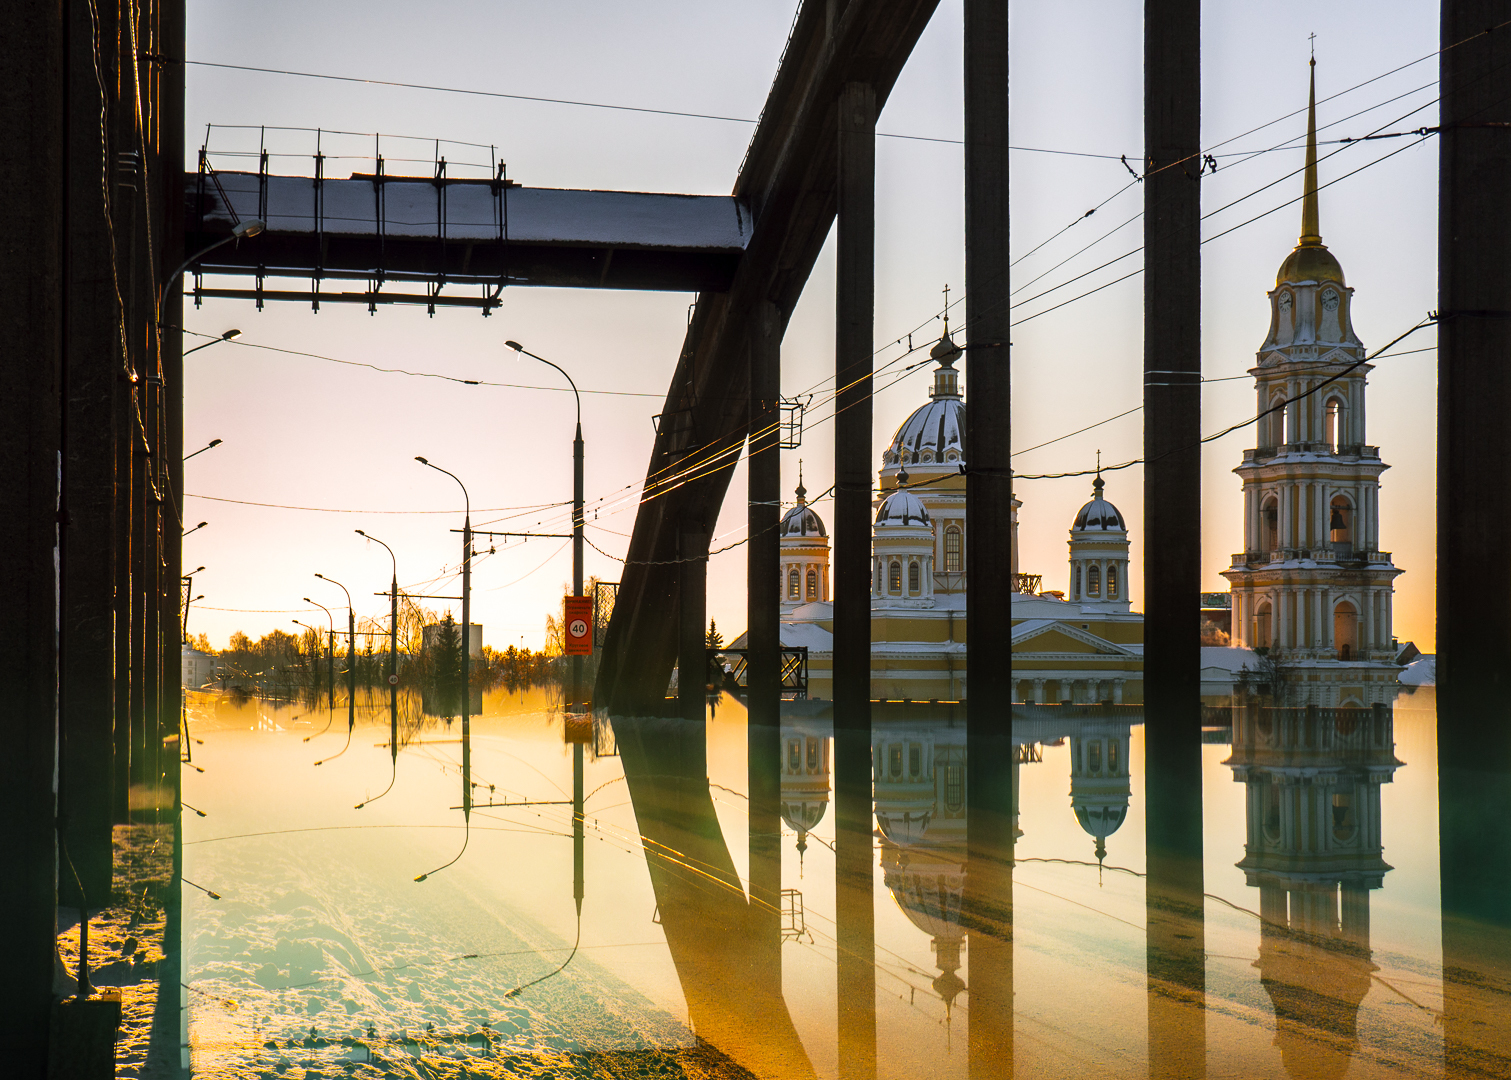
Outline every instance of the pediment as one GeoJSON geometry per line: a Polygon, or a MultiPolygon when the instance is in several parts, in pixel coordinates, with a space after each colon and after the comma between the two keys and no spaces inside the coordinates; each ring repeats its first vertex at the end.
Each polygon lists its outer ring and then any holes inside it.
{"type": "Polygon", "coordinates": [[[1069,654],[1075,653],[1134,658],[1137,654],[1087,631],[1057,620],[1031,620],[1014,627],[1012,646],[1015,652],[1069,654]]]}

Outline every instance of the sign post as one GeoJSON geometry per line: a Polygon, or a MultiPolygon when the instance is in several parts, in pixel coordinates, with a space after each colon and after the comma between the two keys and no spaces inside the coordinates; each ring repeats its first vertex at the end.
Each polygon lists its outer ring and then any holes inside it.
{"type": "Polygon", "coordinates": [[[564,638],[564,654],[568,656],[591,656],[593,645],[593,601],[591,597],[568,596],[564,598],[565,631],[564,638]]]}

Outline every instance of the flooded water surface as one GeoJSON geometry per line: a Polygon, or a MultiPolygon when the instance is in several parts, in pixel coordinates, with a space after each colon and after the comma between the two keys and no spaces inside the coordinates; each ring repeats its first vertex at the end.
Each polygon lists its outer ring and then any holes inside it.
{"type": "Polygon", "coordinates": [[[1148,820],[1145,720],[1137,707],[1016,706],[1011,737],[988,748],[1012,792],[988,836],[1011,839],[992,847],[973,837],[970,752],[962,706],[875,706],[864,789],[834,779],[845,750],[825,702],[786,702],[780,732],[752,732],[737,698],[712,701],[707,723],[604,719],[566,731],[560,713],[540,694],[488,694],[480,718],[406,725],[393,755],[386,709],[326,712],[198,694],[191,704],[194,772],[185,775],[186,820],[184,949],[193,1071],[210,1076],[755,1076],[796,1077],[1166,1076],[1333,1077],[1495,1075],[1506,1052],[1505,938],[1492,917],[1444,915],[1443,887],[1458,882],[1457,854],[1441,851],[1437,719],[1430,690],[1377,710],[1208,710],[1191,828],[1201,848],[1165,851],[1169,822],[1148,820]]]}

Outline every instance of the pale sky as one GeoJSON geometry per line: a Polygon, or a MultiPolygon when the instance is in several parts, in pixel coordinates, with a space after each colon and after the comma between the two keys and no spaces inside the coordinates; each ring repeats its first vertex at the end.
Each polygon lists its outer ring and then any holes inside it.
{"type": "MultiPolygon", "coordinates": [[[[461,498],[453,482],[411,460],[421,453],[468,483],[477,527],[567,532],[567,509],[513,510],[571,499],[572,396],[555,390],[475,387],[270,352],[263,345],[363,364],[552,388],[559,375],[503,348],[509,338],[569,369],[582,389],[651,395],[584,394],[589,540],[611,555],[624,555],[660,406],[682,342],[691,294],[511,288],[491,319],[469,310],[347,306],[208,301],[185,322],[204,335],[239,327],[242,338],[195,353],[187,362],[186,451],[220,437],[224,444],[186,464],[186,521],[211,524],[185,540],[185,567],[203,565],[189,627],[220,647],[237,628],[254,637],[294,620],[322,622],[301,596],[335,606],[341,591],[314,579],[317,570],[348,585],[360,616],[384,614],[389,558],[352,532],[361,527],[395,548],[401,587],[456,595],[461,498]],[[328,513],[213,502],[205,498],[365,512],[328,513]]],[[[189,59],[748,118],[758,116],[794,15],[794,3],[601,2],[404,4],[266,0],[257,6],[202,0],[189,6],[189,59]]],[[[1269,323],[1266,292],[1298,233],[1303,151],[1309,33],[1316,33],[1319,99],[1323,141],[1436,123],[1437,5],[1399,1],[1205,4],[1203,141],[1220,163],[1202,182],[1205,214],[1255,193],[1204,222],[1206,238],[1286,204],[1203,247],[1204,374],[1203,424],[1209,433],[1254,415],[1249,369],[1269,323]]],[[[206,137],[206,125],[264,125],[420,137],[383,140],[389,172],[429,175],[434,138],[485,146],[441,145],[455,176],[495,147],[521,185],[728,194],[754,125],[189,67],[188,166],[206,137]]],[[[1142,4],[1073,0],[1013,9],[1012,236],[1019,320],[1138,269],[1138,254],[1072,283],[1071,279],[1142,244],[1141,192],[1117,156],[1138,162],[1142,147],[1142,4]]],[[[1410,328],[1436,305],[1436,142],[1412,136],[1322,147],[1321,230],[1355,290],[1354,327],[1371,350],[1410,328]]],[[[1142,282],[1136,275],[1018,326],[1014,333],[1013,446],[1023,451],[1141,404],[1142,282]]],[[[931,320],[945,284],[964,293],[962,151],[958,143],[887,138],[878,141],[877,366],[903,352],[883,346],[931,320]]],[[[1436,352],[1379,359],[1369,385],[1368,438],[1392,467],[1381,483],[1381,543],[1406,572],[1396,581],[1396,635],[1433,648],[1436,352]]],[[[566,542],[538,538],[475,561],[473,614],[490,646],[538,645],[572,567],[566,542]]],[[[961,138],[961,4],[943,0],[881,116],[880,131],[949,141],[961,138]]],[[[1242,544],[1238,461],[1254,439],[1249,427],[1204,448],[1204,588],[1225,589],[1220,573],[1242,544]]],[[[1021,568],[1065,587],[1068,527],[1091,486],[1074,480],[1021,481],[1021,568]]],[[[833,246],[822,255],[784,339],[782,391],[795,395],[833,375],[833,246]]],[[[1080,469],[1141,454],[1140,412],[1014,459],[1020,474],[1080,469]]],[[[811,493],[832,483],[832,423],[821,385],[801,449],[782,455],[788,497],[801,459],[811,493]]],[[[708,607],[728,639],[745,628],[745,547],[711,560],[708,607]]],[[[878,379],[874,454],[928,393],[927,366],[894,385],[878,379]]],[[[1129,521],[1135,567],[1142,556],[1142,471],[1109,473],[1107,493],[1129,521]]],[[[311,173],[315,132],[280,130],[265,135],[276,172],[311,173]]],[[[328,176],[371,170],[371,137],[323,135],[328,176]]],[[[743,467],[734,476],[714,547],[744,537],[743,467]]],[[[211,153],[256,150],[258,131],[213,129],[211,153]]],[[[589,548],[586,573],[617,581],[621,564],[589,548]]],[[[1429,328],[1396,347],[1403,352],[1436,343],[1429,328]]],[[[255,168],[255,158],[214,157],[219,169],[255,168]]]]}

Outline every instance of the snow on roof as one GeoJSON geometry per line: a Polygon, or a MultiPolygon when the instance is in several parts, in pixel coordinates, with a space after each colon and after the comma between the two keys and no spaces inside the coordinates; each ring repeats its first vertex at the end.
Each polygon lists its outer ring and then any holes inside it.
{"type": "Polygon", "coordinates": [[[1246,665],[1250,672],[1257,672],[1260,659],[1252,649],[1241,647],[1202,646],[1201,651],[1201,669],[1219,669],[1237,675],[1246,665]]]}
{"type": "Polygon", "coordinates": [[[1406,666],[1399,674],[1399,682],[1404,685],[1417,686],[1435,686],[1436,678],[1436,659],[1435,654],[1424,654],[1406,666]]]}

